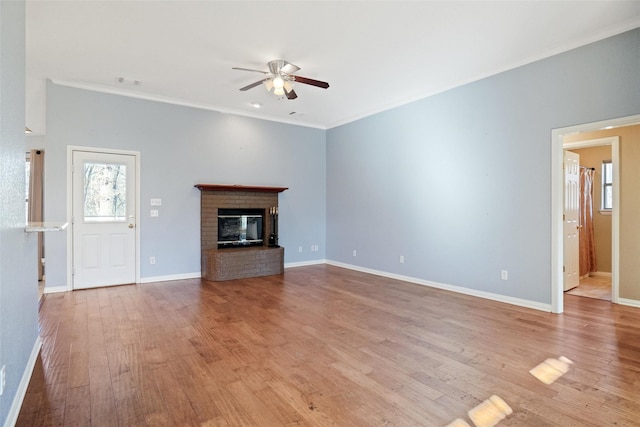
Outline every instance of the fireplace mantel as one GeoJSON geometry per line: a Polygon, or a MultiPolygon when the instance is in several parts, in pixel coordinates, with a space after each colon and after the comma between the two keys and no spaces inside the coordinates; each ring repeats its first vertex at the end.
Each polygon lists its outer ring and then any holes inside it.
{"type": "Polygon", "coordinates": [[[202,191],[248,191],[257,192],[278,193],[282,192],[288,189],[288,187],[277,187],[255,186],[236,185],[220,184],[196,184],[195,187],[202,191]]]}

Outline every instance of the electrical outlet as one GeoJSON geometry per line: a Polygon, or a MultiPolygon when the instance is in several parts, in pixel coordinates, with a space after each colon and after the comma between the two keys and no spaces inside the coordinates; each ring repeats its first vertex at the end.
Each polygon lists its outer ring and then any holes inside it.
{"type": "Polygon", "coordinates": [[[0,371],[0,396],[2,396],[4,392],[4,390],[6,386],[6,365],[3,365],[0,371]]]}
{"type": "Polygon", "coordinates": [[[298,247],[298,252],[301,253],[303,252],[303,247],[301,246],[298,247]]]}
{"type": "Polygon", "coordinates": [[[159,215],[159,211],[154,209],[150,211],[150,216],[153,217],[158,217],[159,215]]]}
{"type": "Polygon", "coordinates": [[[507,279],[508,281],[508,271],[506,270],[501,270],[501,279],[506,281],[507,279]]]}
{"type": "Polygon", "coordinates": [[[316,253],[319,249],[319,246],[318,245],[314,245],[314,250],[316,253]]]}
{"type": "Polygon", "coordinates": [[[149,261],[151,265],[155,265],[156,264],[156,260],[154,256],[150,257],[149,261]]]}
{"type": "Polygon", "coordinates": [[[405,256],[401,255],[399,261],[402,265],[404,262],[404,257],[405,256]]]}
{"type": "Polygon", "coordinates": [[[356,257],[357,255],[357,254],[356,250],[353,250],[353,256],[356,257]]]}

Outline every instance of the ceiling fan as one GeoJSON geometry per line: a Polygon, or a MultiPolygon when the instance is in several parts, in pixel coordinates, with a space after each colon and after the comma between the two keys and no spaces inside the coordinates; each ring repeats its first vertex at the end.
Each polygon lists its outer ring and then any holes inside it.
{"type": "Polygon", "coordinates": [[[326,82],[312,79],[300,76],[294,75],[301,68],[284,60],[272,60],[267,63],[269,71],[264,71],[237,67],[233,67],[234,70],[239,70],[263,73],[266,77],[258,81],[241,88],[240,91],[246,91],[264,83],[266,89],[270,92],[273,88],[273,93],[277,96],[285,96],[289,99],[296,99],[297,95],[293,89],[293,83],[296,82],[310,85],[326,89],[330,85],[326,82]]]}

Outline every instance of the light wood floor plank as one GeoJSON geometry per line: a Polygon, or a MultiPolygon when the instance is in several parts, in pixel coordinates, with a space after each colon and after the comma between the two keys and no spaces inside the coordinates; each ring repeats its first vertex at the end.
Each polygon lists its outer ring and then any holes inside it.
{"type": "Polygon", "coordinates": [[[565,295],[565,314],[555,315],[325,265],[289,269],[282,275],[214,283],[197,279],[104,288],[46,295],[40,311],[42,348],[16,425],[23,426],[444,426],[459,417],[470,422],[466,412],[496,393],[514,410],[499,426],[640,426],[640,309],[589,298],[565,295]],[[574,362],[567,373],[548,386],[529,374],[530,369],[547,359],[565,356],[574,362]]]}

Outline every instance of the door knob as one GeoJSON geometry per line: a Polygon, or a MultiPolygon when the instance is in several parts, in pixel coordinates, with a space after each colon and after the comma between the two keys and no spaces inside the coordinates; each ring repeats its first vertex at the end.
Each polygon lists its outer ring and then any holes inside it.
{"type": "Polygon", "coordinates": [[[131,229],[134,228],[134,224],[130,224],[127,226],[131,229]]]}

